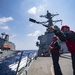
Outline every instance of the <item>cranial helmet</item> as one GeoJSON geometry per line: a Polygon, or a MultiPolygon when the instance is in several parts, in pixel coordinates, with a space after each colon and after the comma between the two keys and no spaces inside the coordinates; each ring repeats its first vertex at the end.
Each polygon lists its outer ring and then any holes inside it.
{"type": "Polygon", "coordinates": [[[62,31],[64,28],[68,28],[70,31],[70,27],[66,25],[63,25],[61,28],[62,31]]]}
{"type": "Polygon", "coordinates": [[[53,37],[54,39],[58,39],[58,38],[55,34],[53,37]]]}

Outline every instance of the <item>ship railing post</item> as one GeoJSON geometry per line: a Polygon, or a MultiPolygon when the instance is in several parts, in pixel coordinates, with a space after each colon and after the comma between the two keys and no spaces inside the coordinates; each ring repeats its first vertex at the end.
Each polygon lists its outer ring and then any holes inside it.
{"type": "Polygon", "coordinates": [[[20,56],[18,64],[15,75],[17,75],[18,70],[20,65],[21,59],[22,59],[23,51],[22,51],[20,56]]]}

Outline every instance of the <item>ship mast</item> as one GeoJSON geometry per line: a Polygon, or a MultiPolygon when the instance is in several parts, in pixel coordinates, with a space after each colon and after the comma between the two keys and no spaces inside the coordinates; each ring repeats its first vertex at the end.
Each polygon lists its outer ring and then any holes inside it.
{"type": "Polygon", "coordinates": [[[41,18],[46,18],[48,20],[46,21],[41,22],[34,20],[36,19],[29,18],[29,21],[39,24],[43,25],[43,26],[47,27],[47,29],[48,32],[52,30],[48,29],[48,27],[53,26],[55,24],[53,23],[61,22],[61,26],[62,24],[62,20],[61,19],[59,20],[53,20],[53,17],[60,15],[58,14],[51,14],[47,9],[47,14],[45,15],[40,15],[41,18]]]}

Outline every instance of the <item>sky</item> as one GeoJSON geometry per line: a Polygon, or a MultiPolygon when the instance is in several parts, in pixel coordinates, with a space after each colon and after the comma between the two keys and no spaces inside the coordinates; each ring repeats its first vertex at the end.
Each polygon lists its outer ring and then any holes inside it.
{"type": "MultiPolygon", "coordinates": [[[[32,18],[37,20],[38,21],[47,21],[47,19],[42,18],[38,17],[41,15],[45,15],[47,12],[48,9],[50,13],[54,14],[58,13],[60,15],[55,18],[56,19],[61,19],[63,20],[63,24],[62,25],[66,25],[70,26],[71,30],[74,30],[75,32],[75,0],[0,0],[0,33],[5,32],[7,34],[9,34],[10,38],[9,40],[14,43],[15,43],[16,46],[16,50],[28,50],[32,49],[36,50],[39,48],[36,45],[36,41],[38,41],[38,36],[43,35],[46,30],[46,28],[41,25],[36,24],[29,22],[29,18],[32,18]]],[[[60,23],[56,24],[60,27],[61,27],[61,25],[60,23]]]]}

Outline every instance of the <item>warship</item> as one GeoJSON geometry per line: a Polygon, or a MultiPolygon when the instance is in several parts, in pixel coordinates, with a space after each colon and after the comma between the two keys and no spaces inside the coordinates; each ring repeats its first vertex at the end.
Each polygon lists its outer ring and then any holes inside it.
{"type": "Polygon", "coordinates": [[[2,36],[0,38],[0,58],[8,56],[14,53],[16,53],[15,48],[15,44],[9,41],[9,35],[4,32],[5,33],[1,33],[2,36]]]}
{"type": "MultiPolygon", "coordinates": [[[[30,20],[31,22],[39,24],[45,27],[46,27],[46,32],[44,32],[44,35],[42,35],[38,36],[38,38],[39,42],[36,42],[36,46],[39,48],[38,51],[38,56],[50,56],[49,44],[50,45],[52,41],[52,36],[54,35],[53,30],[50,30],[49,27],[52,26],[58,29],[59,30],[58,26],[56,24],[57,22],[61,22],[61,26],[62,24],[62,20],[61,19],[59,20],[53,20],[54,17],[60,15],[58,14],[51,14],[47,9],[47,14],[46,15],[42,15],[39,17],[43,17],[47,19],[47,21],[41,22],[34,20],[36,19],[29,18],[29,22],[30,20]]],[[[61,48],[60,53],[67,52],[68,52],[68,50],[64,42],[61,42],[58,38],[59,43],[61,44],[61,48]]]]}
{"type": "Polygon", "coordinates": [[[31,54],[31,52],[27,53],[25,51],[21,50],[16,50],[16,45],[12,42],[9,41],[9,35],[5,33],[1,33],[2,36],[0,38],[0,75],[27,75],[27,70],[34,58],[35,58],[36,54],[36,53],[31,54]]]}
{"type": "MultiPolygon", "coordinates": [[[[36,46],[38,47],[38,52],[37,56],[38,56],[37,60],[34,60],[27,73],[27,75],[56,75],[54,73],[54,69],[52,60],[49,48],[48,48],[52,41],[52,38],[54,34],[53,30],[50,30],[49,27],[51,26],[55,27],[59,30],[60,29],[56,24],[57,22],[61,22],[61,26],[62,24],[62,20],[53,20],[53,17],[60,15],[58,14],[51,14],[48,10],[46,15],[42,15],[39,17],[43,17],[47,19],[47,21],[43,22],[36,21],[35,19],[31,18],[29,18],[29,21],[35,23],[39,24],[45,27],[46,27],[46,32],[43,33],[45,34],[38,36],[38,41],[40,42],[36,42],[36,46]]],[[[63,75],[73,75],[72,65],[71,62],[72,64],[71,59],[71,55],[68,50],[66,46],[65,42],[61,42],[58,38],[58,42],[62,45],[61,46],[60,54],[61,52],[60,57],[60,61],[59,61],[63,75]]]]}

